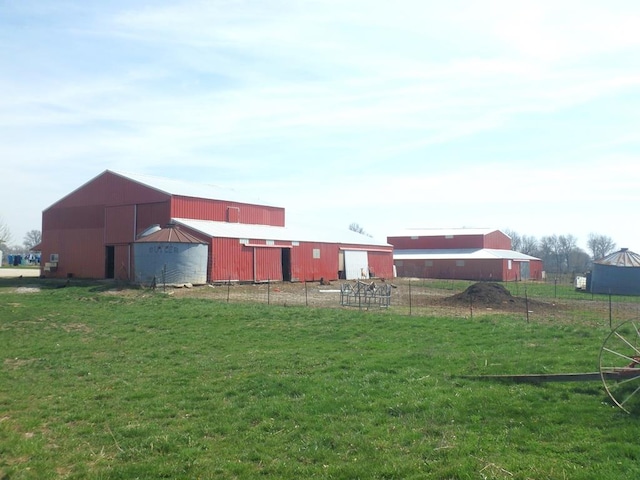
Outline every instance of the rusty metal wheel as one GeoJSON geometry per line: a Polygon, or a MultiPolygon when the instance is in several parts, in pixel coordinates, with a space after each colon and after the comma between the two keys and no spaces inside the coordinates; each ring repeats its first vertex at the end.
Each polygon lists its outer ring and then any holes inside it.
{"type": "Polygon", "coordinates": [[[599,371],[605,390],[613,402],[628,414],[633,410],[640,411],[640,320],[630,320],[622,323],[612,330],[603,343],[599,357],[599,371]]]}

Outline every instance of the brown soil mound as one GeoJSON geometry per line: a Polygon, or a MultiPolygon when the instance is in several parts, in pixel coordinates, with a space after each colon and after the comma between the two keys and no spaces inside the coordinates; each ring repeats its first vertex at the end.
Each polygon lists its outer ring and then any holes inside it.
{"type": "Polygon", "coordinates": [[[450,297],[454,301],[462,301],[467,304],[471,303],[475,304],[492,305],[508,303],[514,303],[515,299],[507,289],[503,285],[492,282],[483,282],[470,285],[465,291],[450,297]]]}
{"type": "Polygon", "coordinates": [[[446,305],[455,306],[468,306],[483,308],[514,311],[523,311],[528,308],[530,309],[535,307],[538,310],[543,309],[554,308],[554,305],[529,299],[518,297],[514,297],[503,285],[493,282],[481,282],[470,285],[465,291],[443,299],[442,303],[446,305]]]}

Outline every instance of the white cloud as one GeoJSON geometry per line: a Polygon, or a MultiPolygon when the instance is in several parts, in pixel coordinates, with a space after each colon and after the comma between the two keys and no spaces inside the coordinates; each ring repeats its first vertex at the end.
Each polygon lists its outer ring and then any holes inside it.
{"type": "MultiPolygon", "coordinates": [[[[640,207],[635,189],[640,173],[630,163],[638,164],[637,104],[640,68],[632,61],[640,43],[637,27],[640,9],[635,3],[499,1],[481,2],[342,2],[325,0],[298,2],[187,1],[161,4],[126,2],[101,5],[81,4],[64,12],[50,3],[25,3],[8,12],[26,27],[3,29],[8,48],[0,55],[0,89],[0,158],[60,179],[48,185],[48,198],[31,189],[35,208],[49,206],[56,185],[61,196],[106,168],[136,170],[160,175],[181,165],[184,179],[217,181],[222,174],[232,187],[248,187],[296,212],[307,211],[384,230],[386,224],[409,222],[417,211],[436,226],[504,226],[514,216],[530,219],[532,229],[581,228],[590,219],[574,205],[575,198],[586,194],[597,205],[640,207]],[[573,220],[558,220],[554,209],[558,202],[573,220]],[[486,207],[472,215],[464,208],[471,204],[486,207]]],[[[24,232],[35,227],[16,215],[10,218],[24,232]]],[[[1,196],[16,195],[16,191],[5,189],[1,196]]]]}

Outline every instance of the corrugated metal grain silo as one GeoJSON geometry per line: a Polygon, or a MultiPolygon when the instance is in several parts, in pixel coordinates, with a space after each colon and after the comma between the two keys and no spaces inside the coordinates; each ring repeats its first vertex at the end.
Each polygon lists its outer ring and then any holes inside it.
{"type": "Polygon", "coordinates": [[[137,283],[150,285],[154,283],[158,284],[177,285],[191,284],[196,285],[206,284],[207,278],[208,245],[195,237],[181,230],[174,225],[170,225],[165,228],[159,229],[150,226],[134,243],[134,263],[135,279],[137,283]]]}
{"type": "Polygon", "coordinates": [[[597,293],[619,295],[640,295],[640,256],[626,248],[622,249],[594,262],[590,280],[590,292],[597,293]]]}

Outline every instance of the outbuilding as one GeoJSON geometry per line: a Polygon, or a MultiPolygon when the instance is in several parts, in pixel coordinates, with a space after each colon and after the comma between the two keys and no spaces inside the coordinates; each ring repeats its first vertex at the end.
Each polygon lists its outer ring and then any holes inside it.
{"type": "Polygon", "coordinates": [[[594,262],[591,274],[587,278],[587,289],[593,293],[620,295],[640,295],[640,255],[631,251],[627,247],[610,254],[594,262]]]}
{"type": "Polygon", "coordinates": [[[511,250],[511,238],[500,230],[485,228],[461,228],[459,229],[409,229],[387,238],[388,243],[394,246],[394,262],[398,277],[405,277],[492,281],[541,280],[543,276],[543,265],[540,259],[511,250]]]}
{"type": "Polygon", "coordinates": [[[145,263],[136,264],[136,257],[144,247],[138,245],[144,232],[155,225],[165,226],[170,224],[207,248],[206,281],[304,281],[367,278],[372,275],[389,278],[393,275],[393,246],[349,230],[323,227],[305,228],[285,225],[285,208],[250,200],[229,189],[171,179],[106,170],[44,210],[42,216],[42,275],[59,279],[71,277],[136,281],[136,268],[147,270],[145,263]]]}

